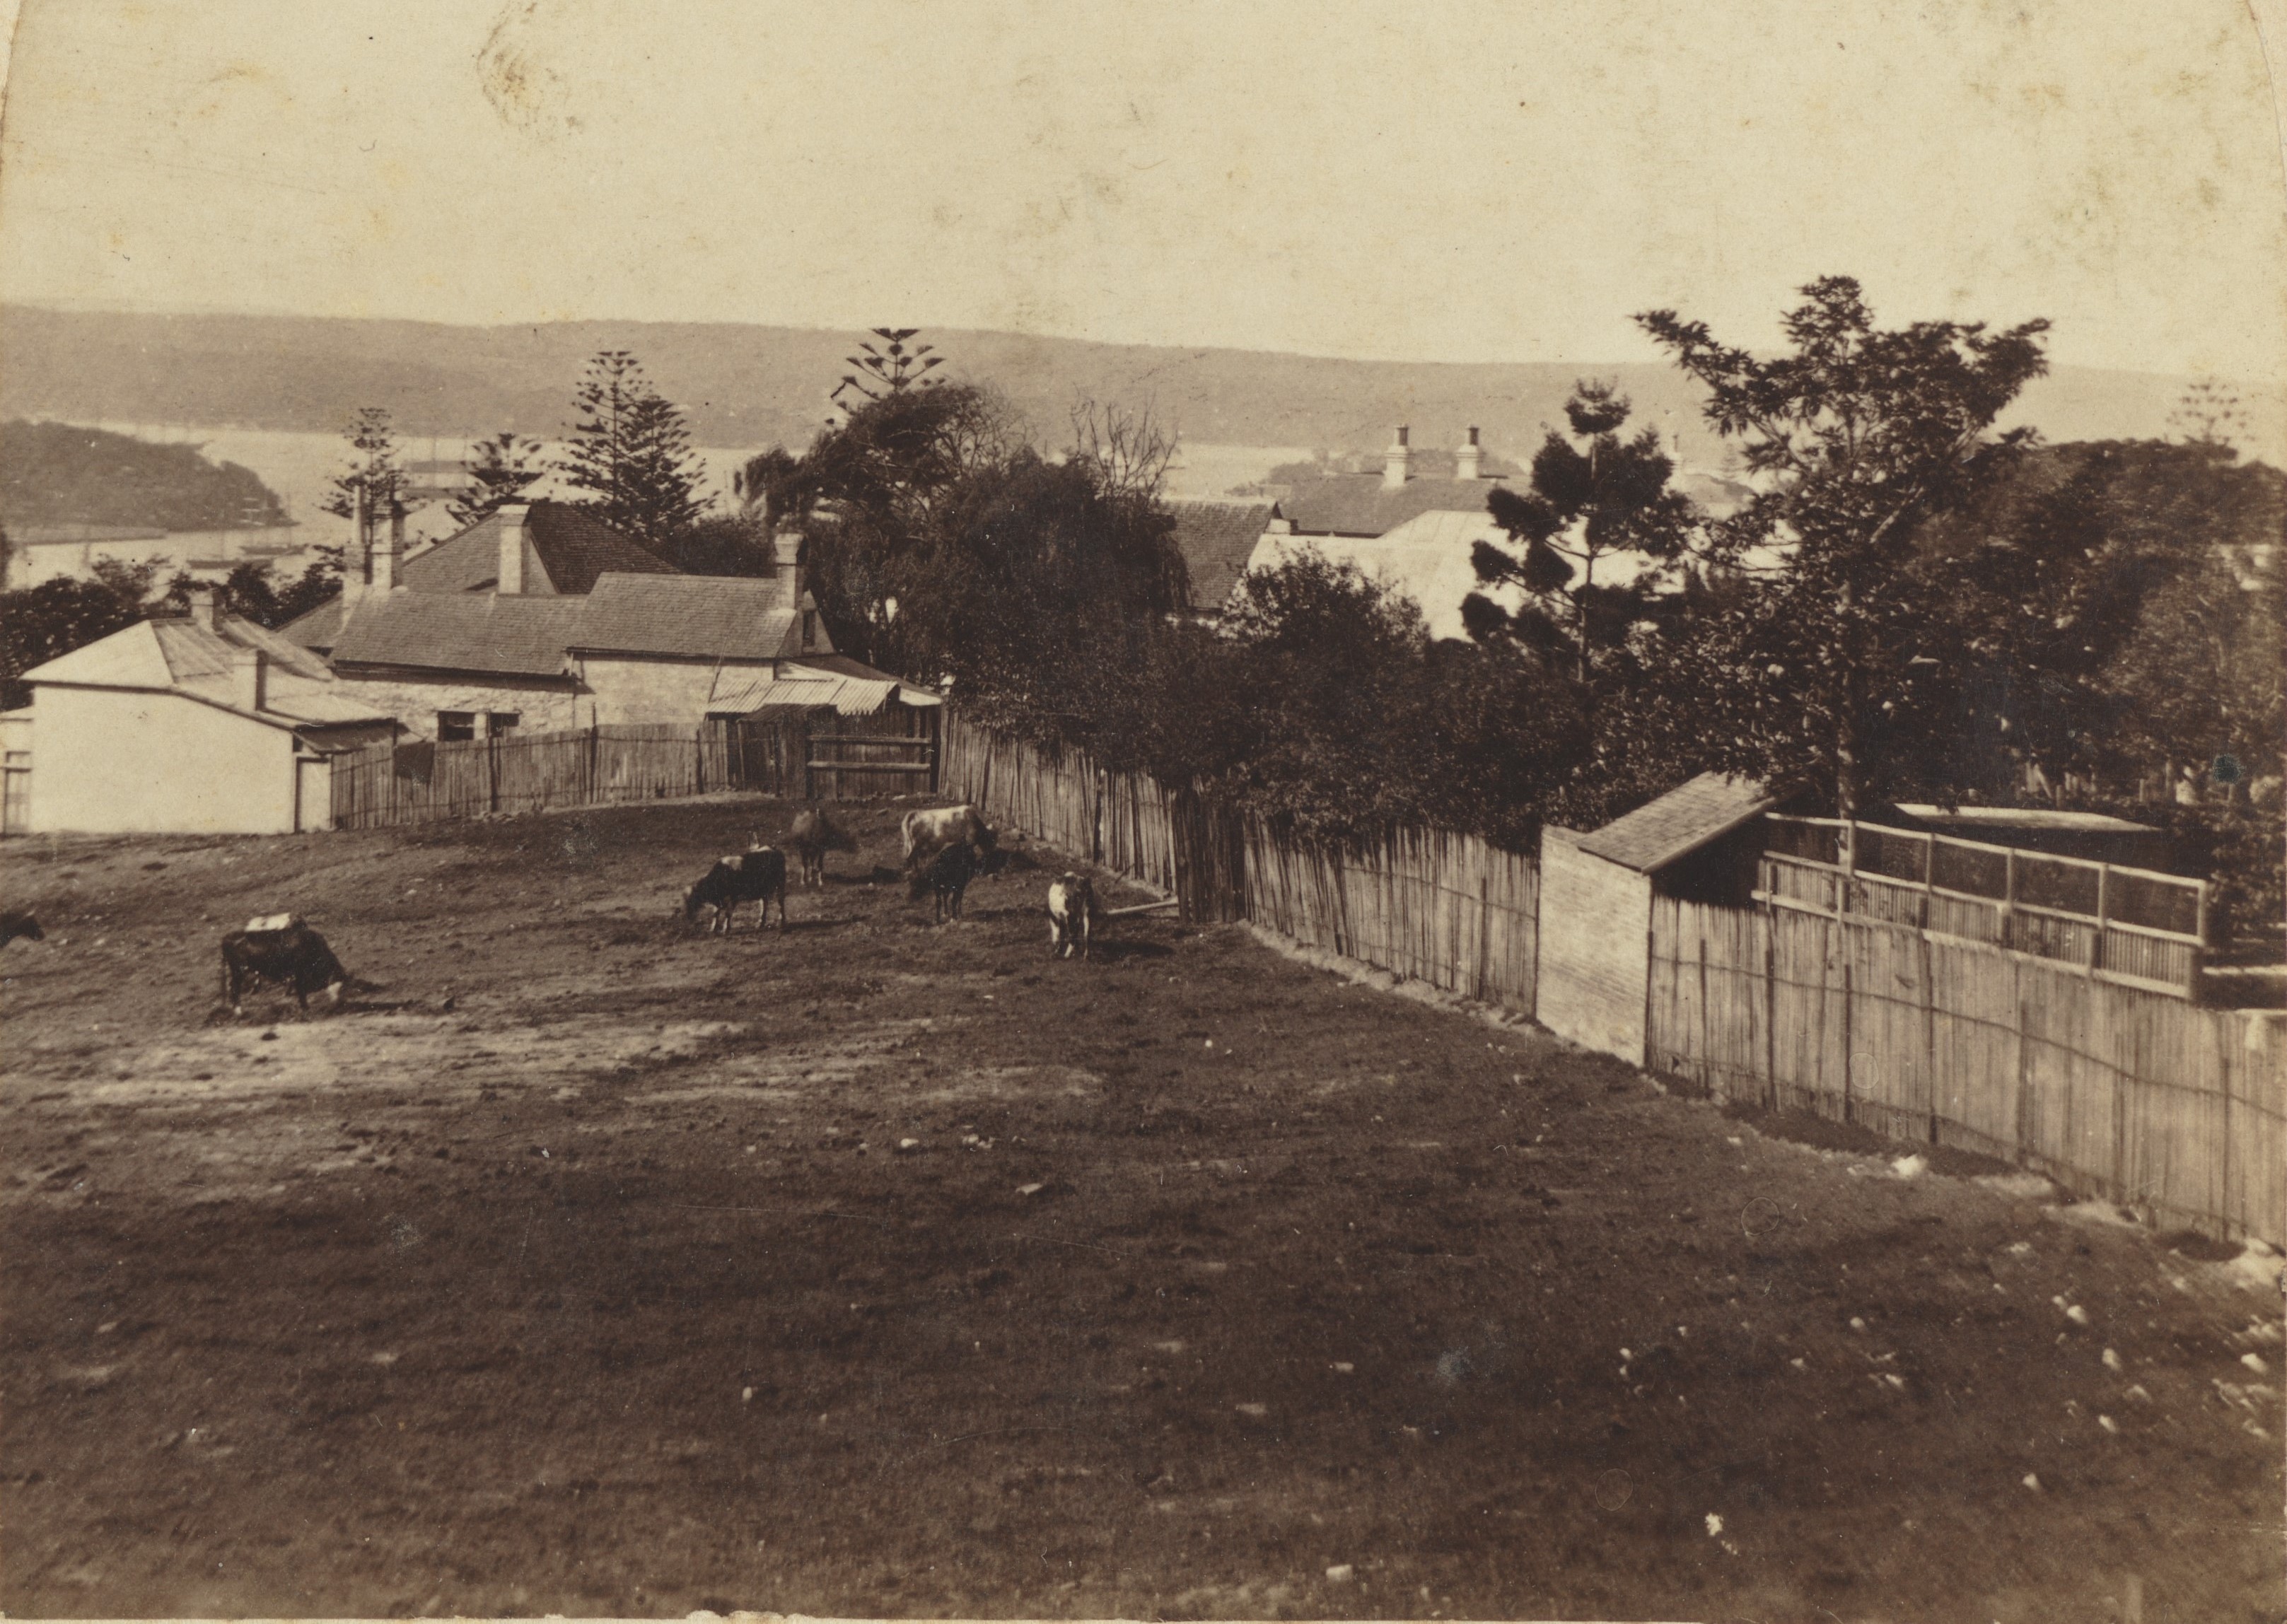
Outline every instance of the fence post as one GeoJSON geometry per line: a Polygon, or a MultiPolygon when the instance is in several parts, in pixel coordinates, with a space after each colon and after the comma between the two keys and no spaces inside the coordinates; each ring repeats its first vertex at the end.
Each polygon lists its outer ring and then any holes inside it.
{"type": "Polygon", "coordinates": [[[1919,924],[1923,929],[1928,928],[1934,908],[1934,882],[1935,835],[1925,835],[1925,855],[1923,886],[1923,897],[1919,924]]]}
{"type": "Polygon", "coordinates": [[[2014,934],[2014,926],[2018,870],[2016,851],[2013,848],[2005,855],[2005,894],[2000,912],[1999,945],[2006,949],[2012,945],[2014,934]]]}
{"type": "Polygon", "coordinates": [[[1764,914],[1763,985],[1765,1007],[1766,1106],[1777,1110],[1779,1102],[1776,1066],[1776,942],[1779,913],[1776,907],[1767,906],[1764,914]]]}
{"type": "Polygon", "coordinates": [[[2092,974],[2101,966],[2109,926],[2109,885],[2110,864],[2100,863],[2098,875],[2097,924],[2090,950],[2088,968],[2092,974]]]}
{"type": "Polygon", "coordinates": [[[487,806],[488,813],[496,814],[499,810],[499,737],[487,729],[486,743],[487,806]]]}
{"type": "MultiPolygon", "coordinates": [[[[1489,875],[1481,873],[1479,889],[1480,931],[1477,960],[1476,997],[1481,1002],[1485,1000],[1489,977],[1490,938],[1489,875]]],[[[1489,864],[1492,858],[1488,851],[1483,860],[1489,864]]]]}

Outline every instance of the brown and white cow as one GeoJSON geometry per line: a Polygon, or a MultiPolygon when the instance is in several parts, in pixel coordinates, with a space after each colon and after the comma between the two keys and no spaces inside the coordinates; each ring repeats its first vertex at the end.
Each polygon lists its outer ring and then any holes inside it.
{"type": "Polygon", "coordinates": [[[977,806],[967,803],[949,808],[919,810],[906,814],[901,823],[903,858],[908,871],[953,842],[961,841],[972,846],[980,856],[993,853],[997,842],[996,832],[984,822],[977,806]]]}
{"type": "Polygon", "coordinates": [[[1088,878],[1068,872],[1051,883],[1047,895],[1052,957],[1060,958],[1075,956],[1085,960],[1089,957],[1092,922],[1102,916],[1088,878]]]}

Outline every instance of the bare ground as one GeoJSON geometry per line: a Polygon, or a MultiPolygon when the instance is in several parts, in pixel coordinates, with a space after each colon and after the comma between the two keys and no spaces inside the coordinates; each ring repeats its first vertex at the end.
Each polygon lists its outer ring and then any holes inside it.
{"type": "Polygon", "coordinates": [[[2093,1220],[1961,1159],[1902,1179],[1871,1140],[1730,1117],[1550,1039],[1334,978],[1230,929],[1122,919],[1094,963],[1049,961],[1035,866],[977,886],[966,921],[937,929],[887,877],[891,813],[862,814],[866,850],[794,904],[794,929],[708,939],[666,918],[678,887],[781,808],[747,802],[633,809],[385,834],[12,846],[6,901],[37,907],[51,939],[0,957],[9,1063],[0,1094],[0,1606],[9,1614],[670,1613],[746,1607],[829,1614],[2082,1620],[2120,1618],[2133,1576],[2149,1620],[2282,1616],[2278,1295],[2228,1250],[2093,1220]],[[299,910],[380,989],[305,1018],[277,999],[233,1021],[214,1009],[214,940],[249,913],[299,910]]]}

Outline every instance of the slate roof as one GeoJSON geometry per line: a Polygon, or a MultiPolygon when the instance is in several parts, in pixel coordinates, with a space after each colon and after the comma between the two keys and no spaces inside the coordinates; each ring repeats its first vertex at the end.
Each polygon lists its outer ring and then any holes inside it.
{"type": "MultiPolygon", "coordinates": [[[[583,595],[590,591],[604,573],[673,575],[679,572],[629,539],[575,507],[542,500],[530,504],[526,527],[526,595],[583,595]]],[[[497,587],[501,520],[497,513],[403,562],[399,576],[409,592],[435,594],[488,591],[497,587]]]]}
{"type": "Polygon", "coordinates": [[[1437,510],[1484,512],[1488,491],[1505,482],[1493,479],[1466,480],[1444,478],[1414,478],[1396,488],[1386,488],[1380,475],[1341,476],[1301,485],[1279,505],[1296,533],[1377,538],[1424,513],[1437,510]]]}
{"type": "Polygon", "coordinates": [[[596,580],[567,647],[588,650],[740,659],[786,658],[801,653],[797,610],[786,600],[785,583],[776,579],[607,574],[596,580]]]}
{"type": "Polygon", "coordinates": [[[526,675],[559,675],[565,671],[566,650],[576,643],[580,620],[588,601],[585,597],[503,595],[487,593],[459,595],[412,591],[367,597],[340,633],[331,652],[336,665],[376,665],[526,675]]]}
{"type": "Polygon", "coordinates": [[[301,647],[314,650],[330,650],[339,636],[345,610],[345,598],[337,594],[277,629],[281,636],[301,647]]]}
{"type": "Polygon", "coordinates": [[[212,631],[187,618],[144,620],[25,673],[27,682],[181,693],[279,727],[389,724],[389,716],[334,691],[332,673],[313,654],[249,621],[225,614],[212,631]],[[233,669],[238,651],[258,650],[269,659],[263,708],[257,713],[239,704],[233,669]]]}
{"type": "Polygon", "coordinates": [[[1579,839],[1577,848],[1640,872],[1656,871],[1713,841],[1777,804],[1759,782],[1709,773],[1699,776],[1635,811],[1579,839]]]}
{"type": "Polygon", "coordinates": [[[1167,504],[1175,521],[1174,540],[1184,561],[1189,579],[1191,605],[1196,610],[1213,612],[1230,598],[1272,518],[1281,513],[1278,504],[1176,500],[1167,504]]]}

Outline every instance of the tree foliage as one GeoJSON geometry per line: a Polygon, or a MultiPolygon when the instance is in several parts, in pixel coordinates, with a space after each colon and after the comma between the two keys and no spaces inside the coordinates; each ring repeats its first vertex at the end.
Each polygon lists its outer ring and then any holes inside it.
{"type": "Polygon", "coordinates": [[[1479,642],[1503,635],[1546,649],[1569,638],[1579,675],[1586,681],[1596,651],[1618,646],[1643,607],[1653,580],[1646,575],[1627,582],[1596,582],[1596,565],[1618,554],[1636,554],[1660,564],[1680,556],[1692,530],[1692,504],[1667,486],[1674,464],[1660,449],[1656,429],[1621,438],[1632,403],[1606,384],[1583,379],[1565,404],[1568,423],[1579,444],[1551,429],[1532,461],[1529,485],[1523,493],[1496,485],[1488,490],[1488,509],[1517,550],[1513,553],[1483,541],[1473,548],[1472,563],[1481,583],[1521,590],[1525,605],[1514,615],[1481,594],[1464,602],[1465,624],[1479,642]]]}
{"type": "Polygon", "coordinates": [[[126,435],[70,424],[14,420],[0,424],[0,518],[20,526],[72,524],[191,531],[277,526],[287,523],[282,503],[253,472],[233,462],[214,463],[194,445],[155,444],[126,435]]]}
{"type": "Polygon", "coordinates": [[[0,593],[0,708],[15,709],[31,702],[31,690],[20,680],[24,672],[115,633],[146,617],[145,600],[157,574],[154,564],[129,565],[110,557],[97,560],[94,579],[56,578],[23,590],[0,593]]]}
{"type": "Polygon", "coordinates": [[[844,412],[912,390],[932,388],[942,381],[928,376],[945,362],[929,344],[908,345],[921,329],[895,329],[883,327],[870,330],[882,347],[860,340],[859,353],[844,359],[853,370],[843,375],[828,398],[844,412]]]}
{"type": "Polygon", "coordinates": [[[700,495],[700,470],[683,414],[653,387],[636,357],[627,351],[601,351],[592,359],[574,398],[576,417],[559,469],[569,486],[590,493],[585,506],[599,518],[657,553],[703,516],[709,503],[700,495]]]}
{"type": "Polygon", "coordinates": [[[367,511],[384,522],[401,499],[408,480],[395,441],[391,413],[379,407],[361,407],[343,433],[350,446],[348,466],[331,478],[321,508],[337,516],[354,517],[360,494],[366,498],[367,511]]]}
{"type": "Polygon", "coordinates": [[[447,509],[455,524],[464,528],[482,521],[502,507],[524,499],[526,489],[545,476],[546,469],[538,460],[542,447],[537,440],[518,437],[512,430],[504,430],[478,444],[469,469],[470,484],[448,501],[447,509]]]}
{"type": "Polygon", "coordinates": [[[1951,781],[1961,715],[1964,656],[1946,601],[1959,582],[1917,555],[1912,540],[1919,526],[1962,501],[2030,431],[1991,435],[1995,417],[2045,366],[2040,319],[1994,333],[1981,323],[1929,322],[1879,329],[1855,280],[1831,276],[1810,284],[1782,325],[1792,351],[1769,360],[1715,341],[1705,325],[1663,310],[1640,315],[1639,322],[1707,392],[1707,422],[1741,451],[1758,492],[1733,517],[1708,527],[1715,557],[1746,574],[1746,583],[1660,671],[1701,706],[1721,766],[1774,782],[1811,786],[1847,816],[1893,784],[1945,785],[1951,781]]]}

